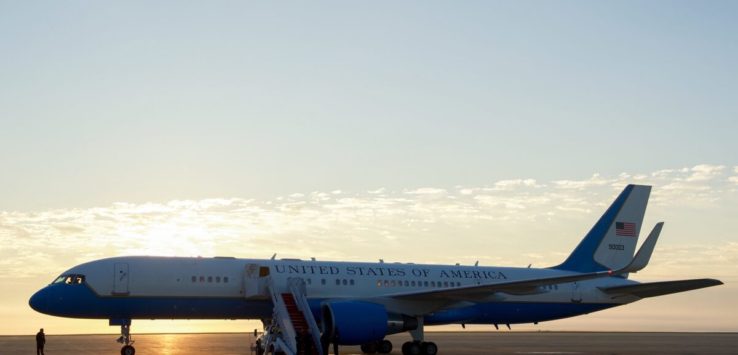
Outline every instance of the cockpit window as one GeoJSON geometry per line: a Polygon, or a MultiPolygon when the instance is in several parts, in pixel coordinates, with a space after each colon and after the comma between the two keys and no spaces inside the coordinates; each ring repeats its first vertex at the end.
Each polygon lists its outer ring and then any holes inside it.
{"type": "Polygon", "coordinates": [[[62,275],[60,276],[53,282],[54,284],[59,283],[65,283],[70,285],[83,284],[85,283],[85,275],[77,274],[70,274],[66,275],[62,275]]]}

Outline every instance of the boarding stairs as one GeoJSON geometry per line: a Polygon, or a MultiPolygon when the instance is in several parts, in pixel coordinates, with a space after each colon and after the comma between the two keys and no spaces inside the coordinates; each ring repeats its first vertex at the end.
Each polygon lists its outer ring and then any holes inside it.
{"type": "Polygon", "coordinates": [[[301,278],[290,278],[286,280],[269,277],[267,288],[273,304],[273,329],[279,329],[273,333],[276,337],[274,341],[287,355],[303,355],[312,354],[323,355],[320,337],[320,331],[307,302],[305,281],[301,278]],[[302,343],[298,350],[297,337],[299,337],[302,343]]]}

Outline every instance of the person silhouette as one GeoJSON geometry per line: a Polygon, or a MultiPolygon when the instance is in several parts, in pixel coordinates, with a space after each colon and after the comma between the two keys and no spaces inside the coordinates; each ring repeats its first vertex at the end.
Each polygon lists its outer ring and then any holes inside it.
{"type": "Polygon", "coordinates": [[[303,334],[299,333],[298,333],[295,338],[296,338],[296,354],[300,355],[301,354],[302,354],[304,349],[303,338],[304,340],[303,334]]]}
{"type": "Polygon", "coordinates": [[[45,337],[44,330],[42,327],[39,332],[36,335],[36,341],[37,355],[44,355],[45,337]]]}
{"type": "Polygon", "coordinates": [[[335,329],[333,336],[333,347],[334,353],[335,355],[339,355],[339,333],[338,329],[335,329]]]}
{"type": "Polygon", "coordinates": [[[304,344],[305,354],[307,355],[311,355],[315,353],[315,345],[312,339],[311,333],[309,331],[306,331],[302,332],[302,343],[304,344]]]}
{"type": "Polygon", "coordinates": [[[324,331],[321,335],[320,339],[323,352],[323,354],[327,355],[329,350],[330,344],[330,335],[328,331],[324,331]]]}

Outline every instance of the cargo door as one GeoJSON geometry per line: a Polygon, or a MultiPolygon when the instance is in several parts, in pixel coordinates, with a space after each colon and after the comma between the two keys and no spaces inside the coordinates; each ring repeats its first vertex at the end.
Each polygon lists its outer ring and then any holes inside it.
{"type": "Polygon", "coordinates": [[[571,301],[574,303],[581,303],[582,301],[582,293],[581,286],[576,282],[575,281],[572,285],[572,290],[571,301]]]}

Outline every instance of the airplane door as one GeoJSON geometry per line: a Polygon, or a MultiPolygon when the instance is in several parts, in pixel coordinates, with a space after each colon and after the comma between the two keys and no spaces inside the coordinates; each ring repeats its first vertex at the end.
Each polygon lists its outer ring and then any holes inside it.
{"type": "Polygon", "coordinates": [[[129,268],[127,263],[116,263],[114,266],[114,283],[113,294],[120,295],[127,295],[129,292],[129,268]]]}
{"type": "Polygon", "coordinates": [[[255,297],[263,297],[268,295],[266,287],[267,285],[267,281],[266,277],[269,276],[269,268],[258,264],[246,264],[244,272],[244,296],[248,298],[255,297]]]}

